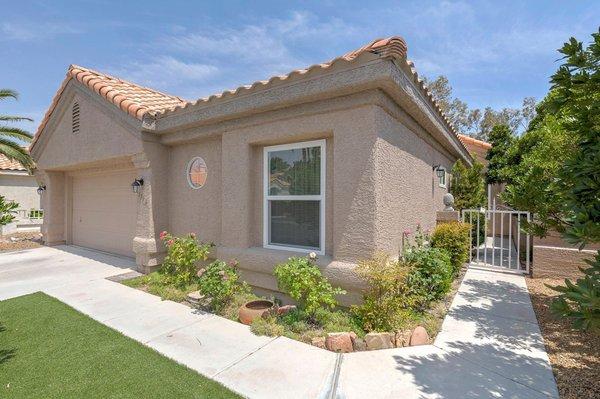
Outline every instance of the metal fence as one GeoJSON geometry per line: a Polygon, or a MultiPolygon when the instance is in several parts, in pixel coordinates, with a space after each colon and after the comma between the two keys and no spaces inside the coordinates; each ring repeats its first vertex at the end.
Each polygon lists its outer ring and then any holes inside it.
{"type": "Polygon", "coordinates": [[[531,252],[530,248],[531,242],[530,235],[521,228],[524,221],[531,222],[531,216],[529,212],[513,210],[502,210],[468,209],[462,211],[462,221],[472,225],[470,232],[471,248],[469,261],[471,265],[476,265],[529,274],[531,258],[531,252]]]}

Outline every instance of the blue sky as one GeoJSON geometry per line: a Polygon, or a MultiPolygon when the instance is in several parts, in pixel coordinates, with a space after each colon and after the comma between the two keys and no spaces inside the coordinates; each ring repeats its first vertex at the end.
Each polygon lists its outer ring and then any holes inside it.
{"type": "Polygon", "coordinates": [[[600,24],[600,1],[471,1],[400,1],[392,2],[340,1],[296,2],[274,1],[138,1],[4,1],[0,18],[0,86],[17,90],[22,95],[18,102],[2,102],[0,112],[32,117],[36,122],[22,126],[34,132],[71,62],[88,67],[189,99],[194,99],[333,58],[379,37],[398,35],[404,37],[408,44],[409,59],[414,60],[418,73],[433,78],[441,73],[449,77],[456,95],[473,107],[517,107],[526,95],[541,99],[548,90],[548,79],[557,67],[559,55],[556,51],[571,35],[586,42],[600,24]]]}

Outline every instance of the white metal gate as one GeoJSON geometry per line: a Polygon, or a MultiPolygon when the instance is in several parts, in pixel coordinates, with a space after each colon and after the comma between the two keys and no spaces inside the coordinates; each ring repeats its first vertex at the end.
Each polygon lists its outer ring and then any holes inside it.
{"type": "Polygon", "coordinates": [[[529,212],[513,210],[501,210],[470,209],[462,211],[462,221],[471,224],[470,236],[472,244],[469,261],[471,265],[481,266],[522,273],[529,273],[531,257],[530,246],[531,242],[529,234],[521,229],[523,221],[531,222],[531,217],[529,212]]]}

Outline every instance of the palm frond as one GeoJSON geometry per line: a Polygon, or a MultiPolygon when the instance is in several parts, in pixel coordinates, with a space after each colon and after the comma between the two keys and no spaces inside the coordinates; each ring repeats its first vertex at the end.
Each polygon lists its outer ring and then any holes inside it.
{"type": "Polygon", "coordinates": [[[4,126],[0,126],[0,137],[11,137],[19,139],[25,141],[29,142],[33,138],[32,134],[22,129],[13,127],[4,126]]]}
{"type": "Polygon", "coordinates": [[[10,159],[17,161],[22,164],[25,168],[29,169],[33,168],[34,162],[27,150],[18,144],[11,140],[6,138],[0,137],[0,153],[10,159]]]}
{"type": "Polygon", "coordinates": [[[18,94],[16,91],[9,89],[0,89],[0,100],[2,100],[6,98],[9,98],[18,99],[18,94]]]}
{"type": "Polygon", "coordinates": [[[11,116],[7,115],[0,115],[0,121],[11,122],[28,121],[33,122],[33,119],[28,117],[11,116]]]}

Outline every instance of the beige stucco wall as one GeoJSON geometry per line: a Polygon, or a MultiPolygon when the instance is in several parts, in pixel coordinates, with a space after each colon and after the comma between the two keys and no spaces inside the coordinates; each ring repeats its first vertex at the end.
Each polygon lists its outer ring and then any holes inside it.
{"type": "Polygon", "coordinates": [[[5,197],[6,199],[16,201],[19,205],[19,209],[23,209],[27,210],[34,209],[40,209],[40,197],[37,193],[37,189],[38,185],[34,177],[29,175],[21,175],[0,173],[0,195],[5,197]]]}
{"type": "Polygon", "coordinates": [[[196,142],[173,147],[170,151],[167,183],[168,187],[168,201],[169,229],[173,234],[181,235],[193,232],[203,241],[221,243],[221,220],[222,204],[221,188],[222,182],[221,171],[222,167],[221,146],[221,137],[217,136],[196,142]],[[193,189],[188,185],[187,176],[187,167],[190,160],[198,156],[202,157],[206,163],[208,172],[208,177],[204,186],[199,189],[193,189]]]}
{"type": "Polygon", "coordinates": [[[95,99],[93,94],[84,94],[72,89],[67,93],[67,99],[57,111],[57,115],[52,119],[55,123],[50,132],[38,146],[36,151],[41,152],[36,158],[38,169],[42,170],[71,168],[76,165],[89,164],[104,161],[109,158],[117,158],[134,154],[142,151],[142,144],[140,140],[135,138],[141,135],[125,127],[122,121],[122,111],[100,99],[95,99]],[[76,100],[80,106],[80,130],[77,134],[72,132],[72,105],[76,100]]]}
{"type": "MultiPolygon", "coordinates": [[[[440,146],[426,140],[425,132],[400,110],[391,114],[380,108],[376,108],[376,123],[378,136],[375,147],[376,171],[375,181],[376,203],[376,239],[379,249],[393,256],[397,256],[402,248],[402,231],[409,230],[414,233],[419,223],[424,231],[434,229],[436,222],[436,212],[444,208],[442,198],[448,189],[441,187],[433,167],[439,165],[450,171],[453,161],[440,146]]],[[[446,182],[450,181],[449,173],[446,182]]]]}

